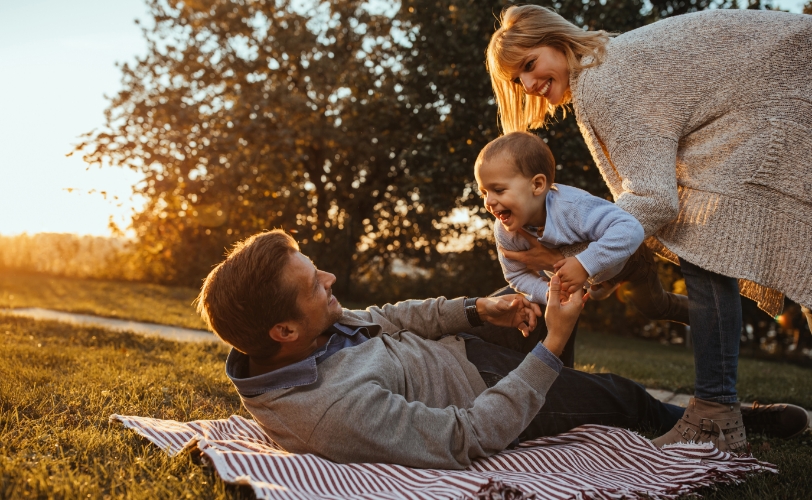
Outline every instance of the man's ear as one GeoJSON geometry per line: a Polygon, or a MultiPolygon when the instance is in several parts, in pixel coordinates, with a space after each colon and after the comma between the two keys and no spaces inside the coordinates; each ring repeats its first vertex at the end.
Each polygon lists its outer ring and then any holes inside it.
{"type": "Polygon", "coordinates": [[[297,340],[299,331],[296,324],[291,321],[279,323],[272,327],[269,332],[269,336],[275,341],[280,343],[291,342],[297,340]]]}
{"type": "Polygon", "coordinates": [[[547,188],[547,180],[546,175],[542,174],[536,174],[531,180],[533,187],[533,194],[538,195],[542,194],[547,188]]]}

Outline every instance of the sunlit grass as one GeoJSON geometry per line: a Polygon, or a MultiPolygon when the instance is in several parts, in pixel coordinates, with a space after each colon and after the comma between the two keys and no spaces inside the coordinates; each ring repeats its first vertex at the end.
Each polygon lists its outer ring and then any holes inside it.
{"type": "Polygon", "coordinates": [[[56,310],[170,325],[205,330],[205,325],[194,310],[192,303],[198,292],[197,288],[171,287],[143,283],[56,277],[42,274],[11,272],[0,272],[0,308],[36,307],[56,310]]]}
{"type": "Polygon", "coordinates": [[[222,371],[227,350],[220,344],[183,344],[90,328],[0,316],[0,342],[3,358],[0,368],[0,498],[224,498],[228,496],[224,484],[208,469],[194,463],[189,455],[169,459],[160,449],[120,426],[107,424],[111,413],[142,415],[182,421],[223,418],[233,414],[248,416],[241,408],[238,397],[222,371]]]}
{"type": "MultiPolygon", "coordinates": [[[[4,354],[0,366],[0,498],[227,498],[252,496],[247,490],[226,486],[211,469],[187,454],[171,459],[152,444],[120,426],[107,423],[110,413],[148,416],[182,421],[224,418],[234,413],[249,417],[241,407],[238,396],[222,371],[227,349],[220,344],[185,344],[128,334],[0,315],[0,348],[4,354]]],[[[575,360],[590,371],[610,371],[631,377],[650,387],[690,392],[693,381],[693,360],[687,349],[636,339],[580,332],[575,360]]],[[[744,498],[806,498],[812,486],[808,468],[812,460],[812,432],[786,441],[749,436],[756,457],[777,464],[782,474],[756,476],[741,485],[726,485],[715,491],[702,492],[709,498],[738,500],[744,498]]],[[[812,370],[779,363],[741,359],[739,393],[745,398],[765,402],[785,401],[812,407],[812,370]]],[[[90,291],[115,290],[116,283],[77,281],[74,286],[85,290],[76,294],[69,280],[58,280],[52,287],[68,296],[83,294],[90,310],[102,309],[90,291]]],[[[172,291],[156,287],[152,298],[170,296],[172,291]]],[[[53,290],[38,296],[42,296],[59,297],[53,290]]],[[[19,276],[11,282],[21,289],[19,276]]],[[[136,296],[129,290],[118,295],[136,296]]]]}

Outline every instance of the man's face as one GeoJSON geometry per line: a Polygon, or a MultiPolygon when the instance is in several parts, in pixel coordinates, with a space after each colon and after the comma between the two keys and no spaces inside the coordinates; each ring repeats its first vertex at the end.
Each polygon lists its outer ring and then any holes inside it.
{"type": "Polygon", "coordinates": [[[318,270],[308,258],[299,252],[291,254],[283,278],[293,285],[297,291],[297,305],[303,316],[299,323],[303,326],[304,330],[303,334],[314,339],[341,318],[343,311],[339,301],[333,296],[331,287],[337,279],[333,274],[318,270]]]}

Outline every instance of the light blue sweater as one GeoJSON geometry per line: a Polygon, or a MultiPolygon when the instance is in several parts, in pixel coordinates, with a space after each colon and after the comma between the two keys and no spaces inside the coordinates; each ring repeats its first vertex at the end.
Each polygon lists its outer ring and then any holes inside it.
{"type": "MultiPolygon", "coordinates": [[[[536,236],[541,244],[552,249],[579,243],[589,243],[586,249],[576,256],[588,274],[592,283],[604,282],[619,273],[628,259],[637,249],[644,239],[644,229],[635,218],[613,203],[571,186],[554,184],[546,196],[546,220],[544,228],[524,227],[527,231],[536,236]]],[[[514,289],[528,296],[529,300],[545,305],[548,285],[542,275],[527,268],[523,263],[505,258],[500,251],[499,258],[505,278],[514,289]]],[[[498,248],[515,251],[528,250],[531,246],[519,233],[506,230],[497,220],[493,229],[498,248]]]]}

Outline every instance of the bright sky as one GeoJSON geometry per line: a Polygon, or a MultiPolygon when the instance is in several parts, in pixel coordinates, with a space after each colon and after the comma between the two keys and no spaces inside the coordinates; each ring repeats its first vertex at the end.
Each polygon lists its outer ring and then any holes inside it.
{"type": "MultiPolygon", "coordinates": [[[[130,61],[145,53],[146,45],[134,18],[145,19],[146,9],[142,0],[0,0],[0,234],[51,232],[70,232],[82,234],[108,235],[107,223],[111,215],[121,227],[127,227],[132,209],[140,202],[131,199],[132,186],[140,180],[136,173],[116,168],[87,169],[80,157],[65,157],[82,134],[104,124],[103,112],[107,105],[104,95],[114,96],[120,88],[120,72],[114,63],[130,61]],[[100,191],[108,193],[105,201],[100,191]]],[[[801,12],[805,0],[779,0],[776,5],[793,12],[801,12]]]]}
{"type": "Polygon", "coordinates": [[[131,186],[140,179],[136,173],[116,168],[93,168],[89,171],[80,157],[65,157],[82,134],[104,124],[105,94],[112,96],[120,89],[120,71],[114,63],[129,61],[146,52],[146,45],[134,18],[145,19],[146,9],[143,0],[0,0],[0,234],[50,232],[71,232],[83,234],[108,235],[108,221],[111,214],[119,224],[126,228],[133,203],[131,186]],[[108,192],[107,201],[100,193],[88,194],[92,189],[108,192]]]}

